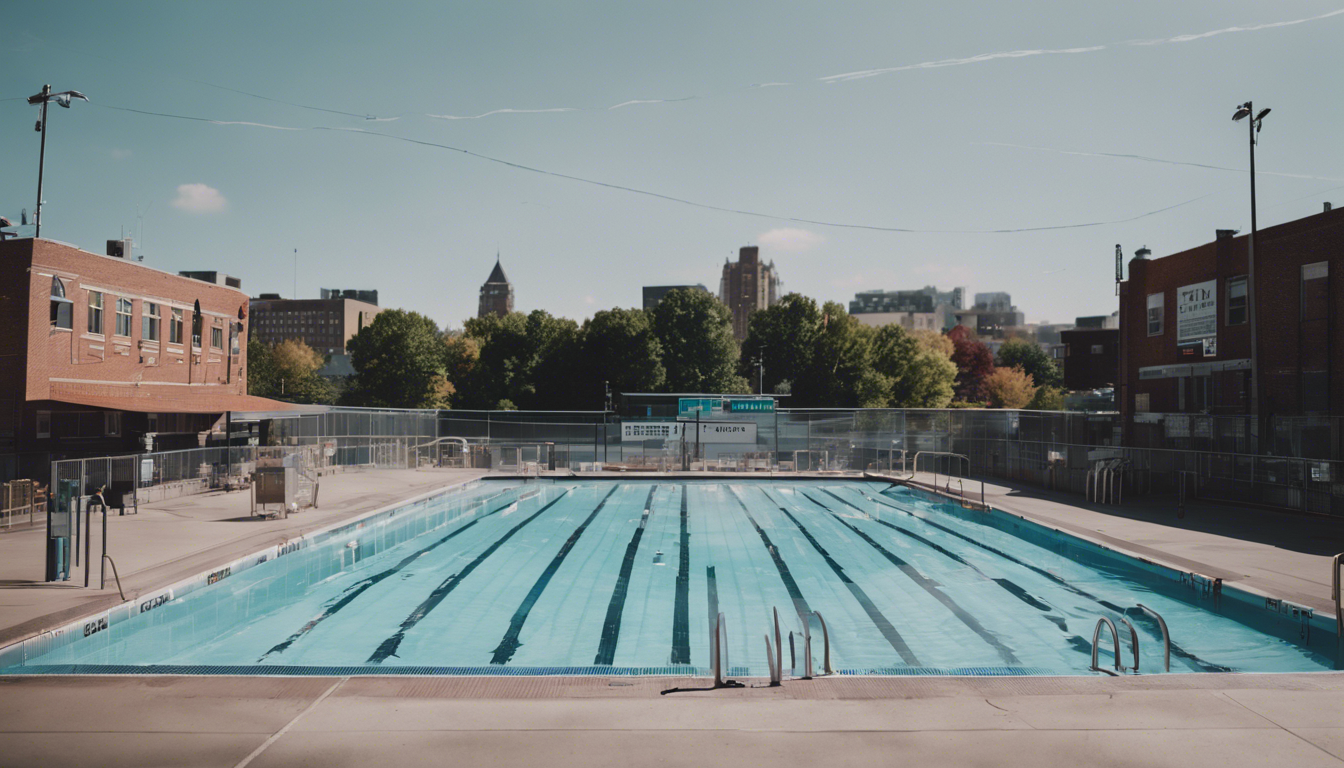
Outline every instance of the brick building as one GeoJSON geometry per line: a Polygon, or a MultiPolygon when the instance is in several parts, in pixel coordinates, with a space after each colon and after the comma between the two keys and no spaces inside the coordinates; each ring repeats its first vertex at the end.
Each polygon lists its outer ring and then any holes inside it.
{"type": "Polygon", "coordinates": [[[773,262],[765,263],[760,261],[758,246],[746,246],[739,249],[739,259],[736,263],[725,261],[720,284],[720,299],[731,311],[734,336],[740,341],[746,338],[750,315],[756,311],[776,304],[779,299],[779,277],[773,262]]]}
{"type": "Polygon", "coordinates": [[[1064,351],[1062,361],[1064,389],[1074,391],[1113,387],[1118,379],[1119,330],[1112,328],[1076,328],[1059,332],[1064,351]]]}
{"type": "Polygon", "coordinates": [[[123,453],[144,449],[147,434],[155,450],[197,447],[228,411],[271,411],[292,408],[287,404],[246,395],[246,331],[248,299],[241,291],[155,270],[127,259],[92,253],[49,240],[13,239],[0,244],[0,437],[0,474],[46,478],[48,463],[55,458],[123,453]]]}
{"type": "Polygon", "coordinates": [[[375,304],[350,298],[284,299],[275,294],[264,294],[251,301],[252,332],[258,340],[270,345],[292,339],[300,340],[315,350],[326,355],[341,356],[346,354],[346,346],[350,338],[371,321],[382,310],[375,304]]]}
{"type": "MultiPolygon", "coordinates": [[[[1247,236],[1221,229],[1213,242],[1154,261],[1143,248],[1130,263],[1129,279],[1121,284],[1119,403],[1127,422],[1137,413],[1250,414],[1251,339],[1247,301],[1247,236]]],[[[1344,416],[1344,356],[1337,344],[1344,336],[1344,300],[1339,283],[1344,277],[1344,212],[1328,208],[1322,213],[1259,231],[1256,244],[1256,313],[1259,379],[1259,412],[1262,419],[1286,416],[1344,416]]]]}
{"type": "Polygon", "coordinates": [[[512,312],[514,308],[514,291],[513,287],[506,277],[497,254],[497,261],[487,280],[480,289],[478,309],[478,317],[485,317],[491,315],[502,317],[512,312]]]}

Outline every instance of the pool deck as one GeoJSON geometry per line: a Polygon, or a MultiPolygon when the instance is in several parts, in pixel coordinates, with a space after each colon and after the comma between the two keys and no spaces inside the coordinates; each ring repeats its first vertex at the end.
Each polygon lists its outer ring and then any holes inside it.
{"type": "MultiPolygon", "coordinates": [[[[870,765],[1024,764],[1040,766],[1284,764],[1344,766],[1344,672],[1270,675],[1189,674],[1121,677],[922,678],[832,677],[768,688],[755,679],[745,688],[707,690],[704,678],[295,678],[139,676],[75,677],[0,677],[0,766],[181,766],[512,765],[870,765]]],[[[1002,483],[985,484],[988,505],[1131,552],[1331,612],[1329,558],[1344,547],[1344,523],[1299,515],[1194,503],[1179,520],[1173,504],[1145,501],[1104,508],[1070,496],[1002,483]]],[[[471,470],[377,470],[324,477],[319,508],[280,520],[250,520],[246,494],[212,494],[147,505],[139,516],[109,518],[109,538],[128,596],[195,574],[288,537],[482,474],[471,470]]],[[[117,591],[42,583],[42,530],[0,533],[0,636],[5,643],[118,602],[117,591]]]]}

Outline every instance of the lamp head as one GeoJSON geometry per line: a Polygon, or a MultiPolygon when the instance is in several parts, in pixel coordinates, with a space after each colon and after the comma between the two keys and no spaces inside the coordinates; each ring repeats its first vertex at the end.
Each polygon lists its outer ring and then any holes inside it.
{"type": "Polygon", "coordinates": [[[1243,105],[1237,109],[1232,118],[1235,121],[1239,121],[1250,116],[1251,112],[1248,106],[1243,105]]]}
{"type": "Polygon", "coordinates": [[[1270,113],[1271,109],[1267,108],[1260,111],[1257,115],[1255,119],[1258,122],[1262,120],[1266,116],[1270,113]]]}

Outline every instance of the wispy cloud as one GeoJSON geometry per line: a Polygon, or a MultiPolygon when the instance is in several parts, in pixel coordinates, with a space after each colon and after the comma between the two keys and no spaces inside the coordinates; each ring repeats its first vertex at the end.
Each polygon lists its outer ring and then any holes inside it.
{"type": "Polygon", "coordinates": [[[757,242],[766,247],[776,250],[790,252],[801,252],[810,250],[819,246],[826,241],[824,236],[806,229],[789,227],[768,230],[757,237],[757,242]]]}
{"type": "Polygon", "coordinates": [[[305,129],[301,128],[281,126],[254,122],[242,121],[224,121],[212,120],[208,122],[218,125],[237,125],[264,128],[275,130],[290,131],[300,131],[305,129]]]}
{"type": "Polygon", "coordinates": [[[192,213],[215,213],[227,210],[228,202],[218,190],[201,183],[190,183],[177,186],[177,196],[170,202],[173,207],[192,213]]]}
{"type": "Polygon", "coordinates": [[[640,99],[627,101],[608,107],[608,111],[622,108],[633,105],[646,104],[673,103],[693,100],[697,97],[692,96],[673,99],[640,99]]]}
{"type": "Polygon", "coordinates": [[[937,60],[905,65],[856,71],[818,78],[820,82],[830,83],[864,79],[895,72],[967,65],[1007,58],[1021,58],[1045,55],[1086,53],[1104,50],[1106,46],[1096,46],[1060,49],[1036,49],[1009,51],[981,54],[969,57],[937,60]]]}
{"type": "Polygon", "coordinates": [[[565,107],[565,108],[527,109],[519,109],[507,108],[494,110],[477,115],[467,116],[429,114],[425,115],[431,118],[443,120],[475,120],[499,114],[527,114],[573,112],[578,109],[565,107]]]}
{"type": "Polygon", "coordinates": [[[1235,26],[1199,33],[1179,35],[1172,37],[1147,40],[1138,40],[1126,41],[1131,45],[1147,46],[1152,45],[1187,42],[1232,33],[1255,31],[1292,26],[1323,19],[1344,14],[1344,9],[1340,9],[1316,16],[1294,20],[1275,22],[1246,26],[1235,26]]]}

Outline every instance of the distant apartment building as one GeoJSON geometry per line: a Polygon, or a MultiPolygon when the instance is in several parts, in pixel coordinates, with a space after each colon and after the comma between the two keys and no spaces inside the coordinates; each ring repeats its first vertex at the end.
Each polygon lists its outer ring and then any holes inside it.
{"type": "Polygon", "coordinates": [[[235,288],[163,272],[121,257],[93,253],[49,240],[15,238],[0,242],[0,349],[4,351],[4,364],[0,366],[0,480],[17,475],[46,479],[52,459],[136,452],[148,446],[159,450],[198,447],[228,411],[286,411],[291,405],[247,395],[246,335],[250,321],[247,296],[235,288]]]}
{"type": "Polygon", "coordinates": [[[1119,312],[1117,311],[1109,315],[1083,316],[1078,317],[1075,322],[1075,328],[1080,329],[1117,329],[1120,327],[1119,318],[1119,312]]]}
{"type": "Polygon", "coordinates": [[[233,277],[217,271],[197,270],[190,270],[188,271],[179,271],[179,276],[186,277],[191,279],[241,290],[242,283],[240,278],[233,277]]]}
{"type": "Polygon", "coordinates": [[[992,339],[1001,341],[1024,329],[1025,315],[1012,305],[1010,294],[1000,292],[975,294],[975,305],[969,309],[946,311],[944,319],[944,328],[948,329],[960,325],[975,331],[977,335],[987,342],[992,339]]]}
{"type": "Polygon", "coordinates": [[[750,314],[775,304],[779,299],[779,277],[773,262],[767,263],[760,262],[758,246],[740,247],[738,262],[725,261],[720,284],[720,298],[731,312],[734,336],[740,341],[746,338],[750,314]]]}
{"type": "Polygon", "coordinates": [[[506,277],[497,254],[497,261],[486,281],[480,288],[478,311],[478,317],[485,317],[491,315],[502,317],[512,312],[514,308],[514,291],[513,287],[506,277]]]}
{"type": "MultiPolygon", "coordinates": [[[[381,310],[376,304],[349,298],[285,299],[276,294],[263,294],[251,302],[252,330],[257,339],[269,345],[292,339],[302,341],[317,351],[327,355],[340,356],[347,354],[346,346],[350,338],[371,321],[381,310]]],[[[376,299],[376,291],[366,292],[376,299]]]]}
{"type": "Polygon", "coordinates": [[[679,289],[696,290],[709,293],[709,289],[703,283],[693,285],[643,286],[642,306],[645,311],[650,310],[657,306],[670,291],[679,289]]]}
{"type": "Polygon", "coordinates": [[[355,289],[332,289],[322,288],[320,291],[320,299],[349,299],[371,304],[375,306],[379,304],[377,290],[355,289]]]}
{"type": "Polygon", "coordinates": [[[896,324],[907,330],[921,330],[942,331],[944,323],[943,318],[946,307],[940,307],[936,310],[927,312],[919,311],[863,312],[856,313],[851,311],[851,315],[862,324],[875,327],[880,327],[892,324],[896,324]]]}
{"type": "Polygon", "coordinates": [[[1011,295],[1005,292],[984,292],[974,294],[974,308],[989,311],[1011,311],[1016,308],[1012,307],[1011,295]]]}

